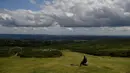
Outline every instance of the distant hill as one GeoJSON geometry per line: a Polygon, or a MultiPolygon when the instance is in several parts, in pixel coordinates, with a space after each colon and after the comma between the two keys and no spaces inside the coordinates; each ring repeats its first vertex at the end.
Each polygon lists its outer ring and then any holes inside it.
{"type": "Polygon", "coordinates": [[[90,35],[53,35],[39,34],[0,34],[0,39],[28,39],[32,40],[30,39],[37,40],[91,40],[98,39],[111,38],[117,38],[115,39],[120,38],[118,39],[125,38],[130,38],[130,36],[104,36],[90,35]]]}

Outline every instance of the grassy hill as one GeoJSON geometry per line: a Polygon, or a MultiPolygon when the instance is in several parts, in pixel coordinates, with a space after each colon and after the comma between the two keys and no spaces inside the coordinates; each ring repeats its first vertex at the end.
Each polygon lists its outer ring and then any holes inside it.
{"type": "Polygon", "coordinates": [[[84,54],[80,53],[67,51],[63,51],[63,55],[65,55],[58,58],[20,58],[17,56],[8,57],[4,58],[0,58],[0,73],[130,73],[130,58],[120,58],[104,56],[93,56],[85,54],[87,56],[89,64],[90,65],[85,67],[85,66],[80,67],[79,68],[79,64],[82,59],[84,54]],[[73,64],[78,65],[78,66],[72,66],[69,64],[73,64]]]}

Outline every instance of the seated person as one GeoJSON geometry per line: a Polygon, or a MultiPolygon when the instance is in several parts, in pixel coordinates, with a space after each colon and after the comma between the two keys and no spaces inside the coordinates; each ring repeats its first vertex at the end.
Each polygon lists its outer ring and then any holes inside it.
{"type": "Polygon", "coordinates": [[[88,64],[86,56],[84,54],[84,59],[82,61],[81,60],[80,67],[81,65],[88,66],[88,64]]]}

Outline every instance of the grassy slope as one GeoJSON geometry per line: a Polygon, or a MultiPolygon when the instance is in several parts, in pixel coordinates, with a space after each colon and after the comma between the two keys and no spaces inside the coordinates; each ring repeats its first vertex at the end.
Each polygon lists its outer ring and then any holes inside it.
{"type": "Polygon", "coordinates": [[[83,54],[74,52],[67,51],[63,51],[64,56],[63,56],[59,58],[28,58],[11,57],[9,58],[0,58],[0,73],[130,73],[130,58],[123,58],[107,57],[102,57],[86,55],[88,58],[89,62],[89,66],[86,67],[82,66],[83,67],[76,66],[72,66],[69,64],[76,64],[78,65],[82,59],[83,58],[83,54]]]}

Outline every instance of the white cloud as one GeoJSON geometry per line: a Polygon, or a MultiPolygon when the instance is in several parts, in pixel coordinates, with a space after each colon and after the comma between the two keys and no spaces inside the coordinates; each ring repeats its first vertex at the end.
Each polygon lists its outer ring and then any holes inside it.
{"type": "MultiPolygon", "coordinates": [[[[23,27],[50,27],[48,26],[55,27],[107,27],[112,26],[110,27],[126,26],[130,26],[130,7],[129,9],[130,4],[130,0],[54,0],[52,1],[45,1],[45,3],[41,6],[42,8],[43,9],[38,11],[24,10],[17,10],[13,11],[7,10],[0,10],[0,25],[5,26],[23,27]]],[[[36,0],[30,0],[30,2],[35,4],[36,2],[36,0]]]]}
{"type": "Polygon", "coordinates": [[[72,31],[73,31],[73,28],[66,28],[67,30],[72,31]]]}

